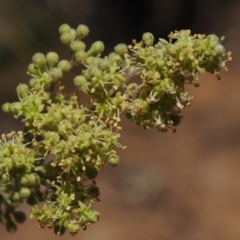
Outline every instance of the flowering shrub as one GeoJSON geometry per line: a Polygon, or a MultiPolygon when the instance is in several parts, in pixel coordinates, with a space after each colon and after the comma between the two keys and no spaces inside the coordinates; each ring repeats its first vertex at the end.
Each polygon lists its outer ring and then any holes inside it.
{"type": "Polygon", "coordinates": [[[164,132],[170,129],[174,131],[181,120],[181,110],[190,105],[192,97],[185,91],[185,83],[199,85],[199,74],[206,72],[213,73],[220,79],[220,72],[227,70],[225,62],[231,59],[231,52],[226,53],[222,43],[223,38],[219,38],[215,35],[191,35],[190,30],[175,31],[170,33],[167,40],[161,38],[155,43],[154,37],[150,32],[144,33],[140,42],[133,40],[132,45],[118,44],[108,56],[101,55],[104,50],[104,43],[96,40],[88,50],[83,40],[89,33],[88,26],[80,25],[75,29],[64,23],[59,29],[61,42],[66,46],[70,54],[70,59],[60,59],[58,53],[50,52],[45,55],[37,52],[32,58],[32,63],[28,66],[29,84],[19,84],[16,89],[19,101],[11,103],[5,103],[2,108],[3,112],[10,114],[17,118],[21,119],[25,126],[23,132],[12,132],[8,134],[2,134],[0,146],[0,222],[6,225],[7,231],[16,231],[16,222],[23,223],[26,217],[24,213],[15,209],[24,201],[33,206],[30,217],[36,218],[42,228],[47,227],[53,229],[56,234],[62,234],[67,231],[74,236],[81,229],[85,229],[92,223],[96,223],[99,219],[99,213],[92,209],[92,205],[99,197],[100,192],[96,180],[98,174],[106,165],[117,166],[119,162],[117,148],[125,148],[119,143],[121,114],[125,112],[129,119],[146,129],[155,128],[159,131],[164,132]],[[74,68],[79,68],[79,74],[72,80],[79,91],[68,95],[64,90],[62,77],[74,68]],[[80,100],[78,92],[82,92],[90,96],[89,105],[83,105],[80,100]],[[38,202],[44,203],[39,207],[38,202]]]}

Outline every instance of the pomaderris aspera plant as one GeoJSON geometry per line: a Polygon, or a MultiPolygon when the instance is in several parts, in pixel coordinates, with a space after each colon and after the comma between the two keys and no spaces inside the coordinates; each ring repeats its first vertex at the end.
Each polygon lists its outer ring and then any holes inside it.
{"type": "Polygon", "coordinates": [[[95,41],[89,49],[83,40],[89,33],[89,27],[80,24],[75,30],[65,23],[59,29],[61,42],[65,45],[70,54],[69,59],[61,59],[56,52],[36,53],[33,57],[27,71],[30,79],[28,84],[20,83],[16,89],[19,101],[11,103],[5,103],[2,107],[3,112],[10,114],[24,123],[25,127],[21,132],[10,132],[1,136],[0,151],[0,222],[6,225],[8,231],[16,231],[16,222],[21,223],[26,218],[24,213],[16,209],[21,203],[26,202],[32,206],[31,217],[36,219],[42,228],[52,228],[56,234],[61,235],[66,231],[75,236],[79,230],[85,229],[92,223],[96,223],[99,219],[99,213],[92,208],[93,203],[99,199],[100,192],[96,180],[99,173],[106,165],[115,166],[119,164],[118,149],[126,148],[119,142],[121,128],[120,124],[122,115],[126,115],[132,121],[146,129],[155,128],[162,133],[169,129],[174,131],[181,120],[181,110],[190,105],[192,97],[185,91],[185,84],[199,85],[199,75],[205,72],[213,73],[220,80],[220,72],[227,70],[225,63],[231,59],[231,52],[226,52],[222,42],[223,38],[219,38],[213,34],[207,36],[199,34],[191,35],[190,30],[175,31],[170,33],[167,40],[160,38],[155,40],[153,35],[148,32],[144,33],[141,41],[133,40],[131,45],[118,44],[108,56],[102,55],[104,48],[103,42],[95,41]],[[65,74],[73,69],[79,69],[79,73],[73,80],[77,91],[70,94],[65,92],[62,80],[65,74]],[[79,98],[81,92],[89,96],[89,104],[83,104],[79,98]]]}

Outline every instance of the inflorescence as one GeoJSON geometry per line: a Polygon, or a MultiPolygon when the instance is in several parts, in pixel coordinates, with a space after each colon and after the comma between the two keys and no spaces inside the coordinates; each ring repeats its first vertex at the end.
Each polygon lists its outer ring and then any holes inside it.
{"type": "Polygon", "coordinates": [[[17,222],[23,222],[25,218],[24,212],[16,211],[16,207],[25,200],[28,204],[33,206],[30,216],[36,218],[42,228],[46,227],[54,229],[55,233],[60,235],[67,231],[74,236],[80,229],[85,229],[92,223],[96,223],[99,219],[99,213],[92,209],[93,202],[99,199],[100,192],[95,179],[100,171],[107,165],[117,166],[119,162],[117,148],[124,148],[119,142],[121,126],[119,126],[121,113],[125,112],[128,118],[145,129],[154,128],[162,132],[175,128],[181,121],[181,110],[190,105],[192,97],[185,91],[184,84],[189,83],[199,86],[199,74],[206,72],[213,73],[220,79],[220,72],[228,70],[225,65],[226,61],[231,60],[231,52],[226,53],[222,43],[223,38],[219,38],[214,34],[206,36],[198,34],[192,35],[190,30],[175,31],[169,34],[169,41],[160,38],[155,44],[154,36],[150,32],[144,33],[140,42],[133,40],[132,45],[118,44],[108,56],[103,57],[104,45],[101,41],[94,42],[88,50],[83,40],[89,33],[88,26],[80,25],[75,29],[64,23],[59,29],[61,42],[66,46],[70,54],[70,59],[61,60],[56,52],[50,52],[45,55],[37,52],[32,58],[32,62],[28,67],[28,73],[31,78],[28,85],[21,83],[17,87],[18,102],[6,103],[2,106],[3,111],[21,119],[25,126],[23,132],[12,132],[8,134],[3,134],[0,143],[0,222],[6,225],[7,231],[16,231],[16,225],[13,220],[17,222]],[[79,68],[82,72],[72,80],[79,90],[90,97],[89,105],[85,106],[80,100],[78,93],[66,94],[62,81],[63,76],[74,68],[79,68]],[[36,204],[44,202],[40,207],[36,204]]]}

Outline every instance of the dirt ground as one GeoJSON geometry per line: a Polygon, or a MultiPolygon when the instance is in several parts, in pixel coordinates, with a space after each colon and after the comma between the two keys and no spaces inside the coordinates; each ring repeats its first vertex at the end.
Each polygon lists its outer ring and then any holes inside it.
{"type": "MultiPolygon", "coordinates": [[[[139,240],[240,240],[240,115],[240,100],[239,61],[240,57],[238,44],[240,38],[237,34],[238,42],[231,38],[235,31],[230,29],[225,33],[231,37],[227,42],[227,48],[233,52],[234,61],[228,64],[229,72],[223,73],[221,81],[217,81],[214,76],[207,74],[201,75],[200,88],[188,87],[189,92],[194,96],[193,105],[183,111],[184,118],[175,133],[170,132],[160,133],[154,130],[145,131],[123,118],[122,144],[127,146],[126,150],[119,151],[121,162],[117,168],[106,168],[101,174],[99,181],[101,192],[101,201],[95,203],[95,207],[101,214],[99,223],[90,226],[87,230],[78,234],[74,239],[89,240],[122,240],[126,239],[139,240]]],[[[69,234],[59,237],[53,234],[51,230],[41,230],[35,220],[28,220],[26,224],[18,225],[18,232],[10,234],[6,232],[4,226],[0,225],[0,240],[52,239],[59,239],[64,240],[73,239],[69,234]]],[[[15,82],[26,77],[22,67],[13,69],[9,66],[1,70],[1,99],[6,99],[12,87],[9,83],[13,78],[15,82]]],[[[0,132],[7,132],[14,129],[21,129],[20,125],[7,116],[1,115],[1,121],[0,132]]],[[[30,210],[28,206],[21,206],[29,214],[30,210]]],[[[234,20],[235,25],[240,26],[237,16],[234,20]]],[[[10,101],[15,97],[10,96],[10,101]]]]}

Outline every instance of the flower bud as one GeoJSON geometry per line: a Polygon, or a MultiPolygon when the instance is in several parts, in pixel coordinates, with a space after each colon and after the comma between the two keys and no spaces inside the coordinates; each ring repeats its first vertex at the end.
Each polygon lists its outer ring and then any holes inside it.
{"type": "MultiPolygon", "coordinates": [[[[35,90],[39,91],[42,90],[42,86],[39,82],[35,82],[35,84],[33,85],[31,85],[31,82],[33,83],[33,81],[31,81],[30,84],[30,86],[32,86],[34,89],[35,90]]],[[[31,78],[31,80],[32,80],[32,79],[31,78]]]]}
{"type": "Polygon", "coordinates": [[[69,233],[74,235],[80,230],[80,226],[79,223],[75,222],[76,221],[72,221],[68,223],[66,227],[69,232],[69,233]]]}
{"type": "Polygon", "coordinates": [[[225,49],[223,45],[219,44],[217,44],[214,50],[214,51],[216,55],[220,55],[224,53],[225,53],[225,49]]]}
{"type": "Polygon", "coordinates": [[[63,33],[60,37],[60,39],[63,44],[68,46],[69,45],[73,42],[74,38],[74,36],[69,32],[65,32],[67,33],[63,33]]]}
{"type": "Polygon", "coordinates": [[[46,62],[46,58],[45,58],[44,54],[40,53],[37,53],[33,55],[32,60],[35,65],[39,67],[45,66],[46,62]]]}
{"type": "MultiPolygon", "coordinates": [[[[38,82],[33,85],[33,89],[37,91],[38,92],[40,92],[44,89],[42,88],[46,86],[46,85],[39,82],[38,82]]],[[[31,87],[31,84],[30,85],[31,87]]]]}
{"type": "Polygon", "coordinates": [[[9,148],[7,147],[3,148],[2,147],[1,152],[2,156],[10,158],[11,154],[11,152],[9,148]]]}
{"type": "Polygon", "coordinates": [[[12,196],[13,201],[18,202],[22,199],[21,198],[19,192],[14,192],[12,196]]]}
{"type": "Polygon", "coordinates": [[[102,71],[96,67],[93,67],[91,70],[91,74],[97,78],[98,79],[102,78],[102,71]]]}
{"type": "Polygon", "coordinates": [[[90,210],[85,213],[88,221],[91,223],[96,223],[99,219],[99,213],[90,209],[88,209],[90,210]]]}
{"type": "Polygon", "coordinates": [[[85,25],[82,24],[78,26],[76,30],[77,36],[78,39],[80,40],[87,36],[89,33],[89,28],[85,25]]]}
{"type": "Polygon", "coordinates": [[[28,74],[36,74],[37,69],[36,68],[35,64],[33,63],[32,63],[28,65],[28,74]]]}
{"type": "Polygon", "coordinates": [[[157,62],[156,60],[157,65],[160,70],[164,67],[166,66],[166,61],[163,59],[159,58],[158,60],[157,58],[157,62]]]}
{"type": "Polygon", "coordinates": [[[117,44],[119,45],[115,46],[114,50],[117,54],[122,55],[123,55],[128,52],[128,48],[126,44],[117,44]]]}
{"type": "Polygon", "coordinates": [[[94,55],[95,56],[103,52],[104,50],[104,45],[102,41],[97,41],[93,43],[89,51],[88,50],[88,55],[90,56],[94,55]]]}
{"type": "Polygon", "coordinates": [[[87,166],[86,169],[86,174],[89,179],[91,179],[91,180],[96,178],[98,174],[98,173],[97,169],[93,167],[87,166]]]}
{"type": "Polygon", "coordinates": [[[20,102],[13,102],[11,105],[14,113],[16,113],[20,111],[20,113],[23,107],[22,103],[20,102]]]}
{"type": "Polygon", "coordinates": [[[29,91],[29,88],[27,84],[19,84],[16,89],[17,93],[19,97],[24,97],[24,96],[28,95],[29,91]]]}
{"type": "Polygon", "coordinates": [[[50,78],[51,76],[53,80],[57,80],[61,78],[62,78],[63,74],[60,68],[53,68],[48,72],[50,76],[50,78]]]}
{"type": "Polygon", "coordinates": [[[76,38],[76,30],[75,29],[71,29],[70,32],[71,35],[73,40],[77,39],[76,38]]]}
{"type": "Polygon", "coordinates": [[[2,173],[2,176],[1,174],[0,178],[3,183],[9,183],[10,181],[10,177],[8,173],[2,173]]]}
{"type": "Polygon", "coordinates": [[[80,75],[81,76],[76,76],[73,81],[75,85],[79,87],[86,83],[86,80],[84,76],[80,75]]]}
{"type": "Polygon", "coordinates": [[[5,113],[11,113],[12,111],[12,107],[11,103],[6,103],[2,105],[2,111],[5,113]]]}
{"type": "Polygon", "coordinates": [[[28,198],[31,194],[31,190],[29,188],[23,187],[22,187],[19,192],[21,198],[28,198]]]}
{"type": "Polygon", "coordinates": [[[62,24],[59,28],[59,33],[62,34],[67,33],[71,31],[71,27],[67,24],[62,24]]]}
{"type": "Polygon", "coordinates": [[[109,60],[107,59],[100,59],[98,63],[98,65],[99,69],[103,71],[109,69],[109,60]]]}
{"type": "Polygon", "coordinates": [[[88,196],[89,194],[91,198],[95,198],[99,197],[100,193],[99,188],[96,186],[90,186],[87,190],[88,196]]]}
{"type": "Polygon", "coordinates": [[[24,186],[33,186],[39,184],[40,180],[39,176],[35,173],[31,173],[33,174],[27,174],[22,176],[20,180],[20,184],[24,186]]]}
{"type": "MultiPolygon", "coordinates": [[[[58,111],[55,111],[52,116],[55,121],[58,122],[62,121],[63,119],[62,113],[58,111]]],[[[50,135],[50,131],[48,132],[45,134],[44,133],[44,137],[47,138],[45,139],[50,138],[54,139],[56,140],[54,141],[59,140],[59,135],[56,133],[51,133],[50,135]],[[54,135],[54,138],[53,137],[54,135]]]]}
{"type": "Polygon", "coordinates": [[[107,163],[108,164],[112,166],[117,166],[118,165],[120,160],[119,156],[114,154],[110,154],[108,158],[107,163]]]}
{"type": "Polygon", "coordinates": [[[154,37],[152,33],[148,32],[147,32],[143,34],[142,39],[145,45],[146,44],[148,46],[152,46],[154,42],[154,37]]]}
{"type": "Polygon", "coordinates": [[[80,41],[76,40],[78,41],[73,41],[70,45],[71,50],[76,53],[77,52],[83,50],[85,50],[86,46],[86,44],[84,42],[80,41]]]}
{"type": "Polygon", "coordinates": [[[121,56],[120,55],[113,52],[111,53],[110,53],[108,57],[109,57],[109,62],[112,64],[116,62],[119,63],[121,60],[121,56]]]}
{"type": "Polygon", "coordinates": [[[208,42],[209,40],[210,45],[217,45],[219,43],[219,39],[215,34],[211,34],[207,36],[208,42]]]}
{"type": "Polygon", "coordinates": [[[69,61],[65,60],[61,60],[58,64],[58,68],[61,69],[62,72],[65,73],[69,72],[71,68],[71,65],[69,61]]]}
{"type": "Polygon", "coordinates": [[[49,52],[48,54],[47,52],[46,59],[47,61],[50,67],[56,66],[54,65],[57,64],[59,60],[59,55],[55,52],[49,52]]]}
{"type": "Polygon", "coordinates": [[[81,50],[82,51],[78,51],[75,55],[75,61],[80,64],[83,63],[81,62],[86,60],[88,56],[86,52],[81,50]]]}
{"type": "Polygon", "coordinates": [[[89,66],[96,67],[98,65],[100,58],[99,57],[89,56],[86,60],[87,65],[89,66]]]}

